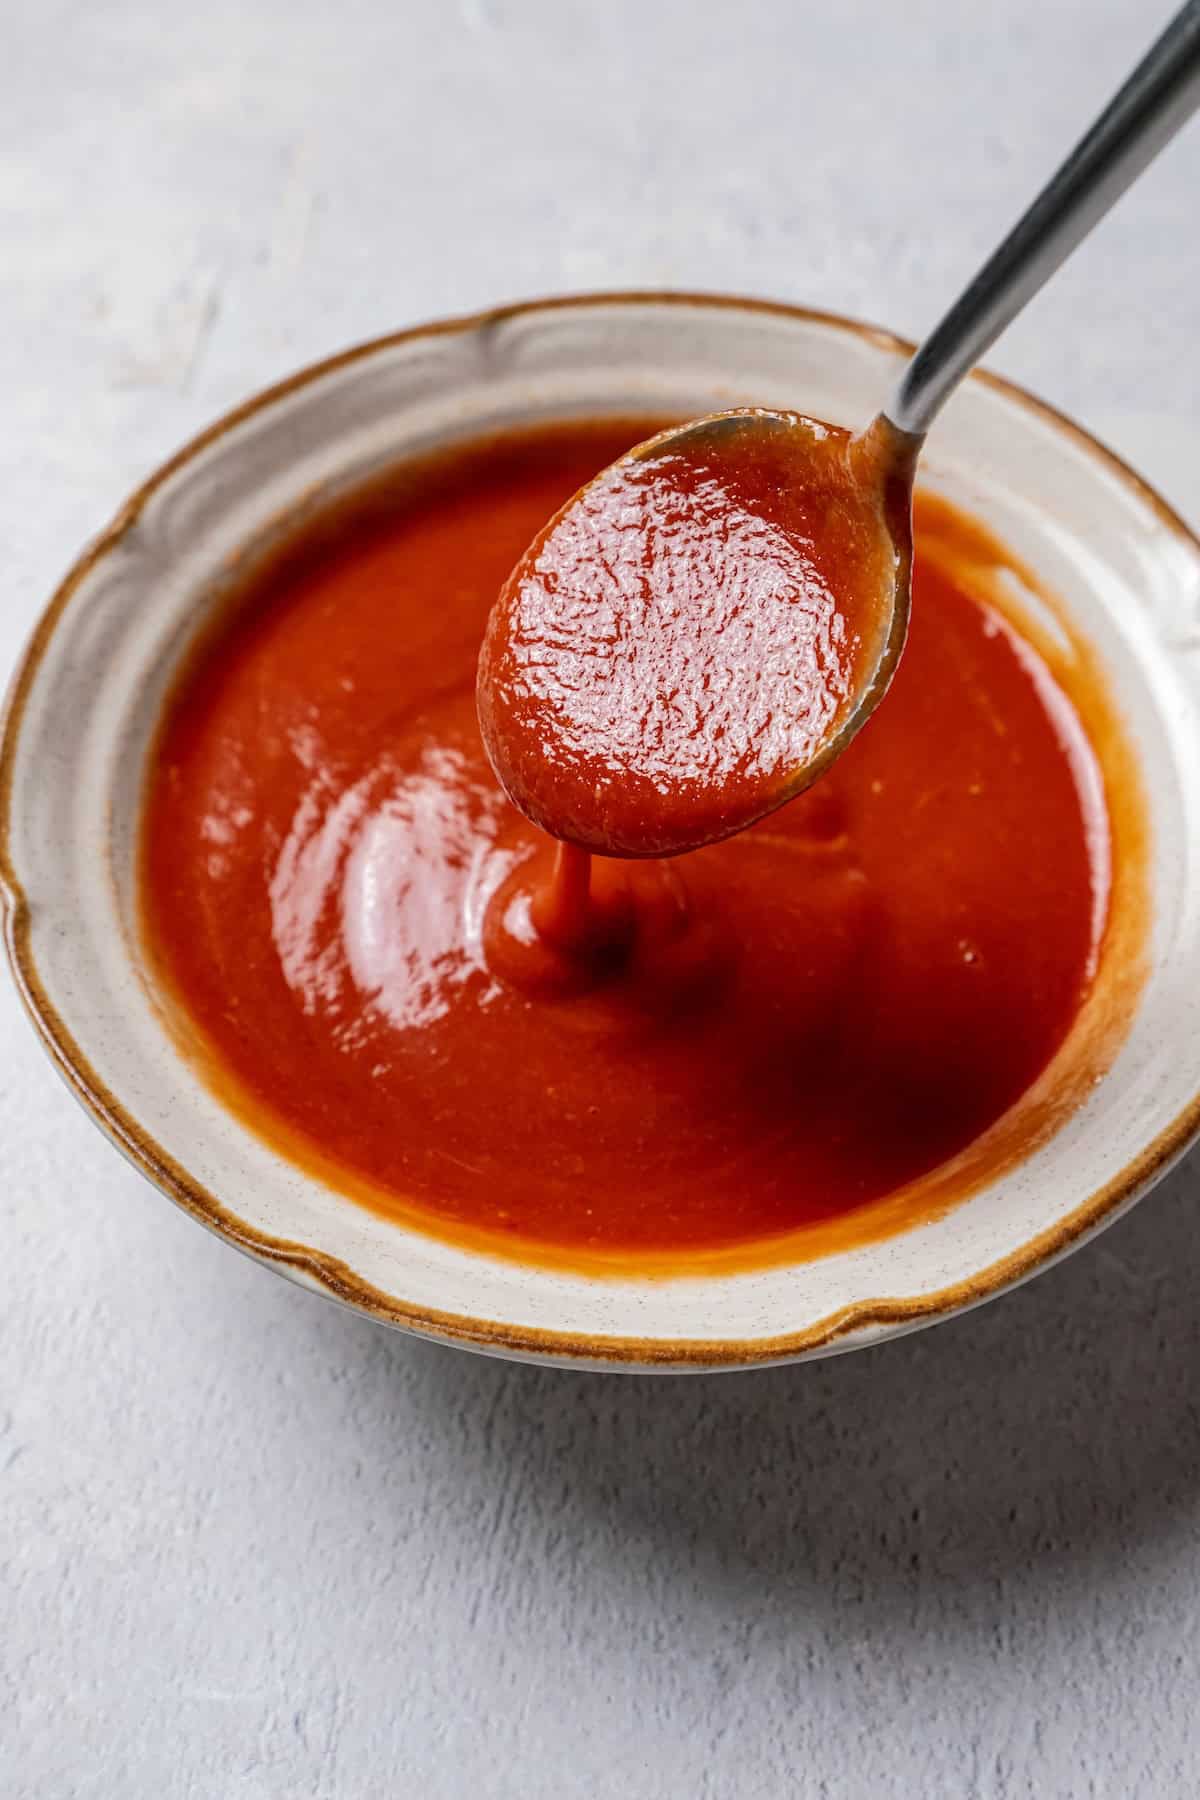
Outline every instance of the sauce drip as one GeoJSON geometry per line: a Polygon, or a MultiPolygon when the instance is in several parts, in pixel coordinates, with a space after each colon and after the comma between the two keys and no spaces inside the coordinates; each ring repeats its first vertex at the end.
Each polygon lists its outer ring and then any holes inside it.
{"type": "Polygon", "coordinates": [[[1109,907],[1110,843],[1103,777],[1069,692],[1070,657],[1054,672],[1032,642],[960,580],[950,553],[960,518],[936,502],[918,504],[911,639],[885,704],[816,786],[748,831],[677,861],[616,861],[552,844],[511,806],[497,784],[480,738],[474,696],[477,650],[498,588],[540,524],[591,475],[648,431],[634,422],[554,426],[478,444],[400,474],[306,528],[244,583],[224,619],[190,660],[166,709],[144,804],[141,893],[145,941],[181,1030],[226,1100],[278,1145],[366,1204],[437,1234],[524,1257],[650,1269],[723,1254],[749,1263],[798,1238],[817,1249],[924,1217],[928,1181],[1019,1101],[1062,1045],[1092,984],[1109,907]]]}
{"type": "Polygon", "coordinates": [[[898,565],[908,559],[907,490],[898,551],[888,513],[886,484],[875,478],[876,449],[833,427],[782,412],[722,417],[641,447],[601,473],[539,532],[502,588],[488,622],[480,657],[477,696],[483,741],[502,785],[520,810],[554,836],[598,852],[631,857],[678,854],[743,828],[809,783],[830,755],[885,656],[898,565]]]}

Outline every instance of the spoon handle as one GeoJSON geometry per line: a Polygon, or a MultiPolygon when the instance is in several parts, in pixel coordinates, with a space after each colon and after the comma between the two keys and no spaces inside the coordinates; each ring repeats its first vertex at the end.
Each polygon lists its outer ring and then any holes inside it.
{"type": "Polygon", "coordinates": [[[1077,146],[909,362],[883,415],[900,430],[915,437],[923,436],[948,395],[1004,329],[1200,105],[1200,0],[1188,0],[1077,146]]]}

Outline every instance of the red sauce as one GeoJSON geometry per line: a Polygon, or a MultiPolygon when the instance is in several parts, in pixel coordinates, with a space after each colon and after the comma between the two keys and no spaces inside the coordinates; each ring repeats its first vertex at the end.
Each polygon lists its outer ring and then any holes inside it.
{"type": "Polygon", "coordinates": [[[894,545],[872,441],[790,413],[725,414],[645,446],[606,469],[540,531],[501,590],[481,647],[477,697],[483,740],[501,783],[519,809],[554,836],[602,853],[625,856],[676,855],[740,830],[807,785],[832,750],[884,658],[898,563],[907,568],[907,492],[902,510],[903,544],[894,545]]]}
{"type": "Polygon", "coordinates": [[[649,429],[644,422],[546,427],[413,468],[308,528],[242,584],[222,622],[191,659],[167,708],[145,802],[141,888],[146,941],[181,1028],[228,1100],[268,1136],[363,1202],[439,1234],[529,1257],[675,1267],[689,1255],[753,1261],[801,1234],[815,1248],[895,1228],[957,1194],[972,1166],[995,1168],[997,1120],[1031,1093],[1086,1010],[1125,864],[1114,857],[1103,773],[1076,709],[1103,716],[1075,650],[1039,649],[958,572],[962,547],[994,545],[937,502],[919,505],[910,642],[886,702],[816,787],[743,834],[672,862],[571,859],[513,809],[496,783],[480,739],[474,693],[478,647],[496,593],[535,532],[573,491],[649,429]]]}

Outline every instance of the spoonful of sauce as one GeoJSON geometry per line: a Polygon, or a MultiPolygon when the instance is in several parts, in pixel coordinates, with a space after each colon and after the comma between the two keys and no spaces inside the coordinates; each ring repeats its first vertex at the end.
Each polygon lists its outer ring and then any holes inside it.
{"type": "Polygon", "coordinates": [[[919,453],[932,419],[969,369],[1200,104],[1200,0],[1189,0],[1099,119],[912,359],[882,413],[859,435],[793,412],[745,407],[664,431],[619,459],[579,492],[539,533],[504,586],[489,619],[478,665],[477,702],[483,742],[501,784],[518,808],[551,835],[580,849],[618,857],[668,857],[733,834],[809,787],[862,727],[886,692],[905,640],[910,605],[911,493],[919,453]]]}

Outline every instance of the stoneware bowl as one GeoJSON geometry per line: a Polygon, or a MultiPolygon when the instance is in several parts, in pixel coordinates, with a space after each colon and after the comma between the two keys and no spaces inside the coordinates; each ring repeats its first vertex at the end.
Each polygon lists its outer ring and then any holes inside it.
{"type": "Polygon", "coordinates": [[[852,1251],[755,1272],[648,1281],[573,1275],[472,1254],[378,1218],[297,1169],[228,1113],[174,1045],[142,963],[135,922],[134,851],[145,760],[166,688],[235,563],[289,515],[411,453],[515,422],[582,413],[698,413],[748,401],[790,406],[857,427],[874,413],[909,346],[880,331],[794,309],[698,297],[629,295],[527,305],[404,333],[335,357],[249,402],[183,450],[145,484],[70,573],[43,616],[10,691],[0,766],[0,860],[11,962],[31,1017],[67,1082],[108,1135],[164,1193],[238,1248],[291,1278],[388,1323],[479,1350],[577,1365],[693,1369],[766,1363],[848,1349],[952,1315],[1041,1269],[1131,1206],[1182,1152],[1200,1124],[1200,544],[1136,476],[1073,425],[1007,384],[976,376],[953,401],[928,448],[927,481],[982,516],[1060,598],[1104,665],[1141,763],[1152,828],[1148,973],[1121,1053],[1088,1098],[1037,1151],[936,1221],[852,1251]]]}

